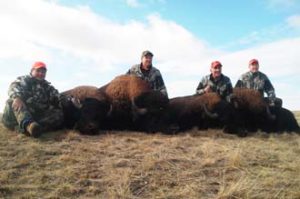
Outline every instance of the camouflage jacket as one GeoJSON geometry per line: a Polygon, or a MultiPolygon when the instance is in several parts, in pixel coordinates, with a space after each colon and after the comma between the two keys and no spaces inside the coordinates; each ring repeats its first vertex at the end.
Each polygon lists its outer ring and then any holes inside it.
{"type": "Polygon", "coordinates": [[[229,77],[226,76],[222,74],[220,78],[217,80],[213,79],[212,75],[210,74],[211,75],[204,76],[200,82],[196,90],[196,94],[203,94],[204,92],[205,87],[210,86],[212,91],[217,93],[224,99],[231,96],[233,91],[232,90],[232,85],[230,80],[229,77]]]}
{"type": "Polygon", "coordinates": [[[44,111],[50,108],[51,107],[58,107],[59,105],[59,94],[58,92],[48,81],[44,80],[39,80],[29,75],[25,75],[27,76],[22,76],[17,78],[14,82],[12,82],[9,88],[8,94],[11,99],[16,99],[14,98],[19,97],[26,105],[29,110],[29,111],[33,112],[44,111]]]}
{"type": "Polygon", "coordinates": [[[275,95],[275,91],[273,86],[268,78],[264,73],[260,72],[253,73],[249,71],[249,72],[244,73],[237,82],[235,86],[235,87],[240,88],[246,88],[258,90],[262,95],[263,97],[264,93],[265,92],[266,92],[269,99],[274,100],[276,96],[275,95]]]}
{"type": "Polygon", "coordinates": [[[159,70],[152,66],[150,70],[151,71],[143,72],[141,69],[141,64],[136,64],[138,65],[133,65],[128,71],[126,74],[136,75],[137,76],[149,82],[152,89],[157,90],[158,90],[163,94],[166,96],[168,96],[166,87],[165,86],[162,76],[159,70]]]}

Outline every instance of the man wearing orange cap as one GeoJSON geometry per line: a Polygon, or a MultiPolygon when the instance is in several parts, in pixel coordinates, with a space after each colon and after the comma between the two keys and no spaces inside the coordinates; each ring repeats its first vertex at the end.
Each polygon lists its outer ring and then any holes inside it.
{"type": "Polygon", "coordinates": [[[45,80],[47,70],[46,65],[42,62],[35,62],[32,67],[29,75],[19,77],[13,82],[11,84],[8,91],[9,99],[7,100],[2,119],[3,124],[8,128],[14,130],[16,127],[20,132],[28,134],[33,137],[39,137],[42,132],[55,129],[61,127],[63,120],[63,113],[59,103],[59,93],[49,82],[45,80]]]}
{"type": "Polygon", "coordinates": [[[257,59],[251,59],[249,62],[249,71],[241,75],[235,86],[237,88],[246,88],[258,90],[264,97],[264,92],[266,93],[268,97],[268,101],[272,107],[276,104],[276,105],[281,106],[282,104],[282,100],[278,98],[276,98],[275,91],[275,90],[271,82],[267,76],[263,73],[259,71],[259,63],[257,59]]]}
{"type": "Polygon", "coordinates": [[[211,63],[210,72],[212,73],[208,75],[203,77],[198,86],[196,90],[196,94],[202,94],[211,92],[215,92],[219,94],[222,98],[230,102],[232,94],[232,85],[229,77],[226,76],[222,74],[222,65],[219,61],[215,61],[211,63]]]}

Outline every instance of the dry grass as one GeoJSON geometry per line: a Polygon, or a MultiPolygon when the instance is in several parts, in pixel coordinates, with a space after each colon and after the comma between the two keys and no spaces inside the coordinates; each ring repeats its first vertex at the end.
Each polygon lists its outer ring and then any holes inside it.
{"type": "Polygon", "coordinates": [[[295,111],[293,112],[299,124],[300,124],[300,111],[295,111]]]}
{"type": "Polygon", "coordinates": [[[157,198],[279,198],[300,198],[300,136],[293,134],[269,135],[259,132],[252,136],[244,138],[224,134],[220,131],[212,130],[204,131],[192,130],[184,134],[170,136],[158,134],[151,135],[137,132],[104,132],[98,136],[83,136],[73,131],[64,131],[49,133],[38,139],[34,139],[6,130],[0,125],[0,198],[157,198]]]}

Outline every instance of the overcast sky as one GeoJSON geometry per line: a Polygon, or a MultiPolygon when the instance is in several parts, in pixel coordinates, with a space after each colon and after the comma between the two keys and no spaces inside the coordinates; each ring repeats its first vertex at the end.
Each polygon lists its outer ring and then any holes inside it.
{"type": "Polygon", "coordinates": [[[154,55],[154,66],[160,69],[164,79],[170,97],[194,94],[200,79],[209,72],[210,63],[215,60],[221,61],[223,65],[223,73],[231,78],[233,86],[240,75],[248,70],[248,61],[253,58],[260,60],[260,70],[268,75],[275,88],[277,96],[283,99],[285,107],[294,110],[300,110],[300,36],[300,0],[260,0],[244,1],[230,0],[226,1],[212,0],[208,1],[178,0],[58,0],[0,0],[0,60],[1,78],[0,91],[0,109],[3,110],[9,85],[16,77],[29,74],[31,66],[35,61],[42,61],[46,63],[48,68],[47,78],[60,92],[81,85],[90,85],[101,86],[113,79],[117,75],[125,73],[132,65],[140,62],[140,57],[143,50],[151,50],[154,55]]]}

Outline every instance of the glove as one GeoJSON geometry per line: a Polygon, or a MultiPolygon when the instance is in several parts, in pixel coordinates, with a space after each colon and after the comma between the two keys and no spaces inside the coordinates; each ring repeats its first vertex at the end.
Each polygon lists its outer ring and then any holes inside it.
{"type": "Polygon", "coordinates": [[[24,102],[19,98],[18,97],[14,99],[12,105],[13,110],[17,111],[18,112],[24,108],[25,106],[24,102]]]}

